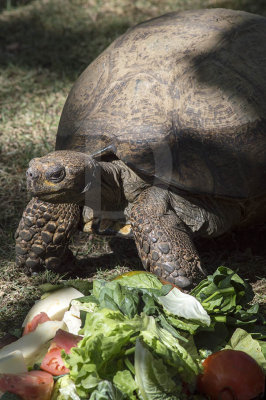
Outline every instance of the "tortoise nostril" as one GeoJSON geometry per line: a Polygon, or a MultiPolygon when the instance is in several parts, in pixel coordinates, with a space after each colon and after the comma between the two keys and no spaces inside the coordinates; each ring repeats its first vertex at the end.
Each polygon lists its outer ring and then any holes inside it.
{"type": "Polygon", "coordinates": [[[37,179],[39,176],[39,175],[37,171],[30,167],[27,171],[26,174],[27,178],[33,179],[37,179]]]}

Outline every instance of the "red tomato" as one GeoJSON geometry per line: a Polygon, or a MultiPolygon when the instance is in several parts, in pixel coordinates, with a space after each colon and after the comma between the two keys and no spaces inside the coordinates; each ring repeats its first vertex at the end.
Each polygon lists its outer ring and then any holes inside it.
{"type": "Polygon", "coordinates": [[[61,355],[62,348],[56,347],[57,346],[54,347],[49,349],[44,358],[42,362],[40,367],[41,369],[50,373],[55,376],[66,374],[70,372],[68,368],[66,367],[61,355]]]}
{"type": "Polygon", "coordinates": [[[22,334],[25,335],[35,330],[39,324],[41,324],[47,321],[50,321],[50,319],[46,313],[44,312],[40,312],[42,313],[37,314],[31,321],[27,323],[22,334]]]}
{"type": "Polygon", "coordinates": [[[61,356],[61,351],[64,350],[68,354],[72,347],[76,347],[78,342],[83,338],[81,337],[59,329],[56,334],[41,364],[40,368],[54,375],[60,375],[68,373],[69,369],[66,367],[64,362],[61,356]]]}
{"type": "Polygon", "coordinates": [[[40,371],[31,371],[26,373],[18,374],[0,374],[0,391],[13,393],[19,396],[24,400],[50,400],[54,384],[52,375],[46,372],[40,371]]]}
{"type": "Polygon", "coordinates": [[[254,359],[244,352],[240,351],[231,350],[227,349],[214,353],[204,360],[203,365],[204,369],[198,380],[197,388],[199,392],[208,396],[212,400],[250,400],[264,393],[265,387],[265,377],[263,371],[254,359]]]}

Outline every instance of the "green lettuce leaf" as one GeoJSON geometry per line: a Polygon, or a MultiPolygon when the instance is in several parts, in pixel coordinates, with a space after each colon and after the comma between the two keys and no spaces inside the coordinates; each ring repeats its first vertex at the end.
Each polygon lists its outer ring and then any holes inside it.
{"type": "Polygon", "coordinates": [[[138,339],[136,343],[135,360],[136,379],[142,399],[145,400],[178,400],[182,398],[182,387],[180,381],[174,380],[172,375],[169,369],[160,358],[154,356],[142,342],[138,339]]]}
{"type": "MultiPolygon", "coordinates": [[[[139,273],[131,275],[125,275],[115,279],[115,281],[119,281],[120,284],[124,286],[138,288],[157,289],[161,289],[163,285],[155,274],[143,271],[143,273],[139,273]]],[[[171,286],[170,284],[169,289],[170,291],[171,286]]]]}
{"type": "MultiPolygon", "coordinates": [[[[185,343],[172,336],[171,333],[157,325],[155,320],[153,317],[149,317],[147,328],[140,332],[139,336],[152,352],[163,360],[165,364],[174,367],[184,381],[190,384],[194,384],[196,377],[200,370],[198,361],[194,359],[186,347],[191,348],[191,343],[188,339],[185,343]]],[[[193,357],[197,351],[195,347],[193,357]]]]}
{"type": "Polygon", "coordinates": [[[209,326],[211,321],[209,315],[202,306],[200,302],[194,297],[188,294],[181,292],[178,288],[173,288],[167,295],[158,297],[159,301],[167,311],[173,314],[186,319],[196,321],[201,324],[209,326]]]}
{"type": "Polygon", "coordinates": [[[135,317],[130,319],[124,315],[119,311],[115,311],[106,309],[95,310],[94,313],[88,313],[82,333],[86,336],[79,342],[77,347],[73,348],[70,353],[63,356],[70,371],[70,376],[76,385],[77,391],[80,397],[86,397],[90,393],[97,388],[99,383],[103,380],[107,380],[113,383],[113,379],[117,372],[125,369],[125,365],[124,359],[134,351],[135,341],[141,330],[145,329],[148,324],[148,317],[145,315],[140,316],[136,315],[135,317]]]}
{"type": "Polygon", "coordinates": [[[129,400],[137,400],[137,398],[134,393],[137,389],[138,387],[132,375],[129,370],[119,370],[115,375],[113,379],[114,384],[122,393],[127,395],[129,400]]]}
{"type": "Polygon", "coordinates": [[[89,399],[92,400],[126,400],[127,396],[125,395],[109,381],[103,380],[98,384],[96,389],[92,392],[89,399]]]}
{"type": "Polygon", "coordinates": [[[71,379],[69,375],[65,375],[60,378],[57,381],[54,388],[52,395],[51,400],[80,400],[80,398],[77,393],[76,388],[74,383],[71,379]]]}
{"type": "Polygon", "coordinates": [[[69,279],[67,280],[61,280],[56,284],[46,283],[39,285],[39,288],[43,294],[44,293],[51,292],[57,290],[67,287],[71,287],[75,288],[85,295],[89,294],[91,290],[93,285],[92,282],[86,281],[88,280],[78,279],[69,279]]]}
{"type": "MultiPolygon", "coordinates": [[[[109,282],[101,280],[95,280],[93,286],[92,294],[81,301],[94,302],[101,308],[108,308],[116,311],[120,311],[125,315],[131,317],[142,312],[146,312],[148,314],[153,314],[158,306],[156,302],[156,297],[163,296],[168,293],[171,288],[169,285],[162,285],[155,276],[152,280],[150,277],[148,282],[143,282],[147,285],[151,281],[150,288],[145,288],[147,287],[140,288],[136,285],[131,287],[124,285],[134,276],[109,282]],[[158,281],[157,287],[154,283],[158,281]]],[[[145,274],[139,274],[135,276],[145,276],[145,274]]],[[[135,285],[135,282],[131,283],[135,285]]]]}
{"type": "Polygon", "coordinates": [[[266,337],[266,332],[265,319],[257,304],[251,305],[248,303],[253,299],[254,294],[250,285],[232,270],[225,267],[219,267],[213,275],[208,276],[205,280],[201,281],[197,287],[192,290],[190,294],[196,297],[211,317],[212,325],[216,323],[224,323],[231,331],[237,327],[241,327],[248,331],[258,339],[262,339],[266,337]]]}
{"type": "Polygon", "coordinates": [[[192,290],[190,294],[196,297],[208,313],[219,313],[224,312],[226,313],[239,310],[242,306],[251,301],[254,295],[251,286],[230,269],[225,267],[218,267],[214,274],[209,276],[204,280],[200,282],[198,286],[192,290]]]}

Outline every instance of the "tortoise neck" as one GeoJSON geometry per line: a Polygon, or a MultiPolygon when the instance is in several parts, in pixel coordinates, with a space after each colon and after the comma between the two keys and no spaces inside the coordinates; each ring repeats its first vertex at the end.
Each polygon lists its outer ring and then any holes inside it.
{"type": "Polygon", "coordinates": [[[93,179],[87,181],[86,177],[85,175],[86,185],[86,190],[84,191],[85,197],[84,196],[85,205],[88,206],[94,210],[101,211],[110,211],[115,210],[122,209],[125,201],[121,176],[121,168],[117,165],[110,162],[95,161],[95,167],[93,179]]]}
{"type": "Polygon", "coordinates": [[[123,210],[127,207],[128,203],[132,203],[144,189],[150,185],[138,176],[132,169],[128,167],[120,160],[107,161],[109,162],[101,161],[95,161],[94,166],[94,176],[92,181],[87,185],[88,189],[85,193],[85,205],[100,212],[103,211],[119,211],[123,210]]]}

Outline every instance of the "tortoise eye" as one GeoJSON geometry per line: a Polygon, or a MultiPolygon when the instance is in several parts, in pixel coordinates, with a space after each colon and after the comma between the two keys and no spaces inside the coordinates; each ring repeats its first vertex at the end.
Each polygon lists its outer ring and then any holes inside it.
{"type": "Polygon", "coordinates": [[[63,166],[59,165],[58,165],[51,168],[46,172],[46,176],[47,180],[51,181],[52,182],[61,182],[64,178],[66,174],[65,172],[65,168],[63,166]]]}

